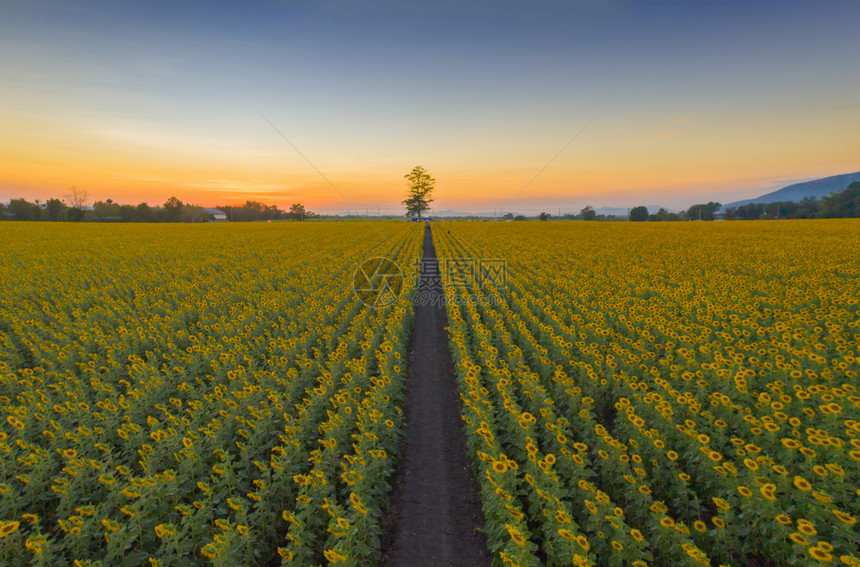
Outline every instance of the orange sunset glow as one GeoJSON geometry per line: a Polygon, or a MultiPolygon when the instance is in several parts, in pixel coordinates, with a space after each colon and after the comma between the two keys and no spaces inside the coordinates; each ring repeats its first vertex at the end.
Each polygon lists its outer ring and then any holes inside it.
{"type": "MultiPolygon", "coordinates": [[[[38,3],[4,8],[0,89],[0,200],[58,198],[74,187],[84,188],[92,200],[160,204],[172,196],[206,207],[255,200],[284,207],[299,201],[311,210],[334,212],[365,207],[398,214],[404,190],[403,175],[419,163],[437,178],[434,208],[463,210],[573,208],[586,204],[622,206],[649,204],[683,208],[696,201],[746,198],[787,183],[857,170],[860,142],[853,129],[860,121],[857,87],[855,38],[850,34],[830,33],[812,48],[794,30],[839,25],[836,5],[815,11],[794,7],[774,16],[767,30],[749,24],[757,8],[740,5],[634,3],[620,2],[602,7],[582,2],[560,12],[535,8],[522,30],[515,7],[468,34],[470,12],[439,36],[428,32],[410,36],[398,27],[421,10],[324,18],[311,7],[219,9],[205,19],[173,20],[171,13],[140,15],[132,5],[94,10],[70,4],[68,22],[38,3]],[[292,29],[307,14],[315,14],[313,31],[292,29]],[[566,17],[579,34],[567,33],[556,19],[566,17]],[[690,27],[707,20],[713,27],[693,35],[690,27]],[[412,67],[420,71],[420,85],[405,80],[412,67]]],[[[444,13],[423,14],[431,24],[444,13]]]]}

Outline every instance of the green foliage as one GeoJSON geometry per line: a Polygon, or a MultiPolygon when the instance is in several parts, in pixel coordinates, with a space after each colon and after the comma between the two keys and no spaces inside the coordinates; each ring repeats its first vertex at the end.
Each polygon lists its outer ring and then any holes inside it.
{"type": "Polygon", "coordinates": [[[686,213],[688,220],[714,220],[714,214],[722,205],[718,202],[709,202],[706,204],[697,204],[690,207],[686,213]]]}
{"type": "Polygon", "coordinates": [[[581,209],[580,214],[582,220],[595,220],[596,216],[596,212],[592,206],[588,205],[581,209]]]}
{"type": "Polygon", "coordinates": [[[818,214],[819,204],[814,198],[808,197],[799,202],[785,201],[765,204],[761,203],[750,203],[737,207],[730,207],[724,212],[726,220],[786,219],[802,218],[813,218],[818,214]]]}
{"type": "Polygon", "coordinates": [[[179,199],[172,195],[164,204],[163,207],[165,214],[165,219],[169,222],[176,222],[180,219],[183,203],[179,199]]]}
{"type": "Polygon", "coordinates": [[[75,222],[79,222],[83,220],[85,216],[85,213],[83,209],[74,207],[69,209],[67,215],[69,221],[75,222]]]}
{"type": "Polygon", "coordinates": [[[508,257],[505,285],[445,284],[449,342],[461,398],[467,445],[481,494],[488,544],[496,565],[700,566],[735,565],[809,566],[816,554],[821,565],[854,564],[857,553],[856,444],[856,405],[857,336],[850,327],[857,315],[858,225],[849,219],[787,224],[777,229],[714,223],[706,228],[691,223],[645,232],[628,223],[584,227],[559,223],[541,230],[525,225],[510,226],[503,238],[468,223],[457,223],[433,236],[438,256],[463,258],[508,257]]]}
{"type": "Polygon", "coordinates": [[[629,216],[629,221],[639,222],[648,220],[648,209],[644,206],[638,206],[631,209],[629,216]]]}
{"type": "Polygon", "coordinates": [[[668,211],[664,208],[660,208],[656,214],[649,215],[649,221],[678,221],[682,219],[679,214],[668,211]]]}
{"type": "Polygon", "coordinates": [[[725,219],[730,220],[789,219],[832,218],[851,218],[860,216],[860,182],[854,182],[842,191],[832,193],[818,201],[813,197],[807,197],[798,202],[788,201],[769,203],[750,203],[737,207],[730,207],[725,212],[725,219]]]}
{"type": "Polygon", "coordinates": [[[151,207],[146,203],[140,203],[136,208],[136,213],[137,219],[141,222],[148,222],[152,220],[153,216],[153,211],[151,207]]]}
{"type": "Polygon", "coordinates": [[[5,282],[0,309],[0,404],[3,410],[0,449],[0,566],[143,566],[326,565],[347,557],[337,565],[378,565],[392,477],[399,454],[403,422],[402,403],[416,279],[408,279],[395,303],[374,309],[356,300],[351,276],[355,259],[381,254],[404,266],[420,253],[424,227],[402,223],[381,225],[383,248],[357,224],[297,227],[284,223],[261,232],[251,226],[205,232],[186,226],[65,227],[0,225],[5,282]]]}
{"type": "Polygon", "coordinates": [[[7,209],[7,210],[14,215],[14,220],[41,220],[41,208],[36,204],[28,202],[25,198],[11,199],[7,209]]]}
{"type": "Polygon", "coordinates": [[[112,220],[120,220],[120,205],[112,201],[112,199],[108,199],[105,201],[98,201],[93,204],[93,215],[95,220],[107,221],[112,220]]]}
{"type": "Polygon", "coordinates": [[[60,215],[66,210],[66,205],[60,200],[55,198],[51,198],[46,202],[45,209],[47,216],[47,220],[51,221],[55,221],[59,220],[60,215]]]}
{"type": "Polygon", "coordinates": [[[550,214],[545,212],[541,212],[538,217],[540,221],[546,221],[552,218],[550,214]]]}
{"type": "Polygon", "coordinates": [[[293,220],[303,221],[307,213],[303,204],[296,203],[291,205],[288,217],[293,220]]]}
{"type": "Polygon", "coordinates": [[[860,216],[860,182],[854,182],[843,191],[831,193],[829,196],[822,199],[820,210],[817,216],[821,218],[850,218],[860,216]]]}
{"type": "Polygon", "coordinates": [[[408,180],[409,188],[407,196],[402,202],[406,209],[406,215],[412,217],[417,215],[420,219],[422,213],[429,210],[429,203],[434,200],[430,197],[435,185],[435,181],[422,166],[416,166],[407,174],[403,177],[408,180]]]}
{"type": "Polygon", "coordinates": [[[291,207],[289,212],[281,210],[275,205],[266,205],[262,202],[248,200],[244,205],[240,206],[220,205],[214,208],[223,211],[226,215],[228,220],[237,222],[254,221],[282,220],[286,219],[293,220],[302,220],[317,217],[320,215],[305,209],[304,205],[295,202],[291,207]]]}
{"type": "MultiPolygon", "coordinates": [[[[78,222],[86,220],[101,222],[207,222],[212,220],[212,215],[206,212],[203,207],[182,202],[176,197],[172,197],[166,201],[162,207],[152,207],[145,203],[134,205],[122,205],[110,199],[95,202],[91,212],[84,209],[85,191],[66,197],[80,206],[68,205],[62,200],[54,198],[48,200],[42,206],[38,201],[32,203],[23,198],[13,199],[9,206],[0,205],[0,219],[66,221],[78,222]]],[[[300,203],[293,204],[289,212],[281,210],[275,205],[266,205],[260,202],[248,200],[243,206],[220,206],[216,208],[225,212],[229,220],[242,221],[258,221],[292,219],[303,220],[320,216],[308,210],[300,203]]]]}

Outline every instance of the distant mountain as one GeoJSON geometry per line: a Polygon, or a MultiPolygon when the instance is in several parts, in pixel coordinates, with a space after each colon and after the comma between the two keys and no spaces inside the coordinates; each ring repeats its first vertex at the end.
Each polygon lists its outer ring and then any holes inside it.
{"type": "Polygon", "coordinates": [[[778,190],[753,199],[737,201],[723,205],[722,210],[732,207],[736,207],[752,203],[766,204],[781,201],[791,201],[798,202],[806,197],[812,197],[819,199],[828,195],[834,191],[842,191],[850,184],[856,181],[860,181],[860,172],[856,172],[823,178],[811,181],[789,185],[778,190]]]}

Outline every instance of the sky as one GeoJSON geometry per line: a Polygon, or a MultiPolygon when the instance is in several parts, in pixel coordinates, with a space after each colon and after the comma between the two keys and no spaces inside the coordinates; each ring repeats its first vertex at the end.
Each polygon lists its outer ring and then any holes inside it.
{"type": "Polygon", "coordinates": [[[170,197],[209,207],[256,200],[286,208],[296,201],[317,212],[370,211],[400,213],[407,188],[404,175],[420,164],[436,179],[433,208],[463,211],[576,212],[582,207],[658,205],[675,210],[711,200],[723,202],[753,197],[793,182],[860,170],[860,35],[855,31],[860,9],[856,1],[648,0],[422,1],[161,1],[0,0],[0,201],[61,197],[77,186],[95,200],[159,205],[170,197]]]}

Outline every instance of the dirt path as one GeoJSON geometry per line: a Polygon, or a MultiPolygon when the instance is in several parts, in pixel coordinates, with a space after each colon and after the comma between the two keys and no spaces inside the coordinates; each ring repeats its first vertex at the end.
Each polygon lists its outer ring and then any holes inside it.
{"type": "MultiPolygon", "coordinates": [[[[423,302],[416,307],[415,323],[410,346],[404,410],[406,421],[403,455],[395,483],[395,493],[392,499],[392,525],[384,551],[382,565],[392,567],[454,566],[478,567],[490,564],[483,527],[483,520],[477,483],[472,476],[460,414],[461,406],[447,342],[445,307],[438,303],[423,302]]],[[[424,264],[436,258],[431,234],[427,229],[424,242],[424,264]]],[[[441,293],[441,287],[422,279],[419,291],[441,293]]]]}

